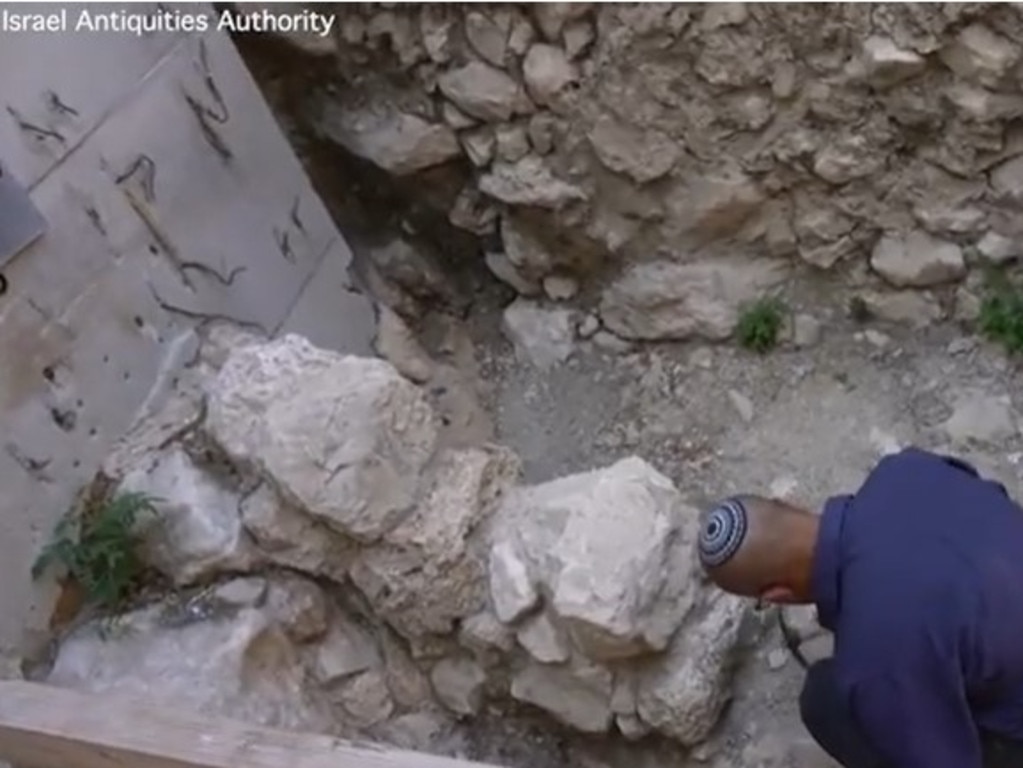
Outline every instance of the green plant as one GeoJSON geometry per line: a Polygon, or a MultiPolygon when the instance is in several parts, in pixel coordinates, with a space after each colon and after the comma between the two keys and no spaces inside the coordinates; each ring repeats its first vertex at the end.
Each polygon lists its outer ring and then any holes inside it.
{"type": "Polygon", "coordinates": [[[1002,274],[990,274],[988,278],[988,295],[983,299],[978,319],[978,327],[982,334],[989,339],[1000,343],[1011,353],[1023,351],[1023,292],[1002,274]]]}
{"type": "Polygon", "coordinates": [[[783,323],[784,305],[778,298],[763,298],[745,307],[740,317],[737,328],[737,336],[740,344],[745,348],[761,354],[766,353],[776,346],[783,323]]]}
{"type": "Polygon", "coordinates": [[[102,502],[80,514],[68,514],[57,524],[50,542],[45,546],[32,567],[33,578],[38,578],[51,566],[58,565],[83,588],[87,602],[100,607],[115,607],[126,599],[145,569],[137,553],[138,541],[134,526],[142,514],[155,513],[154,499],[142,493],[122,493],[102,502]]]}

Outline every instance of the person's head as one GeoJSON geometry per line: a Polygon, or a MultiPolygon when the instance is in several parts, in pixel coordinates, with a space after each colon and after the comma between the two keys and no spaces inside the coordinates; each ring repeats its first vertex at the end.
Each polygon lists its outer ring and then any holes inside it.
{"type": "Polygon", "coordinates": [[[754,496],[728,498],[702,518],[698,545],[700,561],[710,579],[723,590],[740,596],[753,597],[772,603],[812,603],[811,577],[818,530],[818,517],[814,514],[781,501],[754,496]]]}

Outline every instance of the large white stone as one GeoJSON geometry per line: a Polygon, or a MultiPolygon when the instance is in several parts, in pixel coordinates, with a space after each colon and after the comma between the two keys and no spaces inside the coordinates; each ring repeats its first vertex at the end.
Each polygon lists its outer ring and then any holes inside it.
{"type": "Polygon", "coordinates": [[[523,74],[528,92],[534,101],[542,105],[549,105],[555,102],[570,84],[577,81],[579,76],[576,68],[571,62],[563,49],[557,46],[538,43],[531,47],[523,62],[523,74]]]}
{"type": "MultiPolygon", "coordinates": [[[[664,649],[694,600],[691,547],[699,513],[685,504],[672,482],[639,458],[631,457],[605,468],[513,491],[502,508],[494,549],[516,547],[530,571],[521,584],[537,583],[557,624],[564,628],[574,647],[591,660],[619,659],[664,649]]],[[[528,594],[523,594],[508,613],[519,615],[526,609],[528,594]]],[[[496,600],[500,617],[504,600],[496,600]]],[[[495,579],[492,555],[492,585],[495,579]]]]}
{"type": "Polygon", "coordinates": [[[258,468],[292,502],[341,533],[363,540],[377,539],[411,512],[420,495],[421,471],[434,452],[438,428],[436,419],[423,393],[385,361],[340,355],[317,349],[302,337],[290,335],[270,343],[242,348],[232,353],[210,388],[206,427],[213,438],[235,459],[258,468]]]}
{"type": "Polygon", "coordinates": [[[871,258],[871,266],[887,281],[897,287],[927,287],[956,280],[966,275],[966,267],[961,248],[954,243],[936,238],[921,230],[916,230],[906,235],[889,234],[882,237],[875,246],[871,258]]]}
{"type": "Polygon", "coordinates": [[[650,182],[669,173],[682,154],[680,145],[663,133],[653,130],[645,131],[617,120],[609,115],[602,115],[596,122],[589,134],[589,140],[600,162],[610,170],[625,174],[639,183],[650,182]]]}

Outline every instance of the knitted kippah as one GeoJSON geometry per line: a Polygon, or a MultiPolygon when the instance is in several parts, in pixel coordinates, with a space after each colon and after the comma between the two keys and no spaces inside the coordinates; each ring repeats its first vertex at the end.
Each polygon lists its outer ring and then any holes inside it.
{"type": "Polygon", "coordinates": [[[747,511],[741,502],[735,499],[729,499],[723,502],[706,516],[700,532],[698,543],[699,554],[702,564],[706,567],[714,567],[722,565],[732,558],[742,545],[748,529],[747,511]]]}

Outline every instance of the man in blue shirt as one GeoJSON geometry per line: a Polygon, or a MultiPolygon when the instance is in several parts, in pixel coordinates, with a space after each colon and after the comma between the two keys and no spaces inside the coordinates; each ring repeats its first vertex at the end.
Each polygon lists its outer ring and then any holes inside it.
{"type": "Polygon", "coordinates": [[[973,467],[959,460],[912,448],[880,460],[855,495],[833,497],[820,516],[776,500],[750,496],[729,499],[704,517],[699,540],[700,560],[712,580],[725,591],[778,604],[815,603],[821,625],[835,634],[835,656],[810,667],[800,701],[802,720],[819,744],[846,768],[978,768],[1023,766],[1023,510],[1009,498],[1001,484],[982,478],[973,467]]]}

